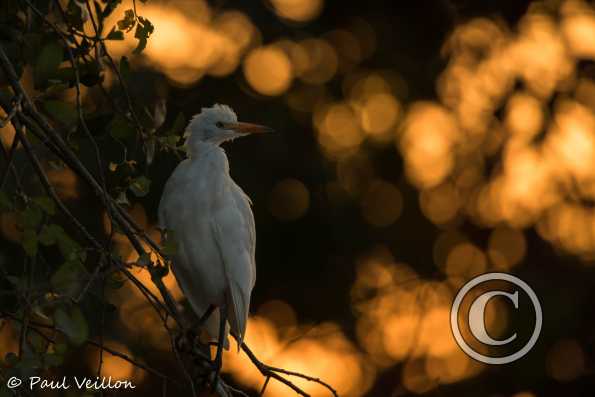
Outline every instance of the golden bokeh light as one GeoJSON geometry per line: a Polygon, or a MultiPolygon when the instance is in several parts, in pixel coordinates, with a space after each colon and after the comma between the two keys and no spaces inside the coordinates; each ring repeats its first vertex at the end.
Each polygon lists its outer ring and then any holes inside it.
{"type": "Polygon", "coordinates": [[[505,122],[508,129],[514,136],[513,139],[521,139],[526,142],[533,138],[539,132],[542,127],[543,121],[543,112],[541,108],[541,104],[534,96],[523,93],[521,94],[516,94],[508,100],[507,111],[505,122]]]}
{"type": "MultiPolygon", "coordinates": [[[[588,204],[595,196],[595,84],[591,78],[578,75],[578,61],[593,59],[595,40],[588,35],[595,27],[595,10],[588,3],[577,0],[567,0],[545,6],[532,6],[513,30],[501,23],[485,18],[475,18],[456,27],[443,48],[449,62],[437,81],[438,102],[414,102],[404,116],[404,125],[397,141],[405,162],[406,177],[421,190],[420,205],[425,216],[439,226],[453,217],[455,212],[484,227],[495,227],[504,224],[512,231],[535,226],[542,237],[563,248],[586,258],[595,252],[595,240],[592,236],[593,214],[588,204]]],[[[500,229],[495,235],[487,251],[491,262],[496,268],[508,269],[521,261],[524,255],[524,241],[519,234],[503,236],[500,229]]]]}
{"type": "Polygon", "coordinates": [[[285,221],[292,221],[301,218],[308,210],[310,203],[310,196],[308,188],[301,181],[292,178],[288,178],[277,183],[270,192],[269,203],[270,210],[275,218],[285,221]]]}
{"type": "Polygon", "coordinates": [[[359,128],[359,124],[354,109],[346,103],[334,103],[333,104],[318,107],[313,115],[314,120],[314,124],[318,132],[318,141],[327,154],[333,157],[338,157],[353,153],[363,141],[364,137],[363,131],[359,128]]]}
{"type": "Polygon", "coordinates": [[[352,71],[363,59],[363,52],[361,44],[357,37],[350,31],[345,29],[344,29],[336,29],[326,34],[325,37],[335,49],[339,58],[339,68],[342,73],[346,73],[352,71]]]}
{"type": "Polygon", "coordinates": [[[275,11],[279,17],[293,21],[300,22],[307,22],[316,18],[322,10],[324,4],[324,0],[269,0],[275,11]]]}
{"type": "Polygon", "coordinates": [[[395,127],[400,114],[400,110],[401,106],[393,95],[382,93],[372,95],[366,99],[361,108],[361,122],[363,130],[374,137],[385,135],[395,127]]]}
{"type": "Polygon", "coordinates": [[[399,143],[405,159],[407,176],[419,187],[430,187],[438,185],[451,171],[454,164],[452,149],[454,144],[458,139],[458,132],[455,120],[447,110],[437,105],[428,103],[418,103],[411,108],[405,121],[405,128],[399,143]]]}
{"type": "Polygon", "coordinates": [[[504,270],[509,270],[523,260],[527,250],[525,238],[524,234],[520,230],[504,227],[499,227],[491,232],[488,245],[488,256],[497,269],[504,270]]]}
{"type": "MultiPolygon", "coordinates": [[[[419,393],[427,392],[441,384],[456,382],[474,376],[484,368],[481,364],[476,363],[460,351],[448,327],[451,301],[455,292],[448,283],[425,281],[421,278],[407,265],[394,262],[389,251],[384,247],[380,247],[360,261],[355,282],[351,292],[353,306],[357,319],[356,335],[361,346],[367,353],[374,364],[379,368],[385,368],[400,362],[405,363],[401,374],[404,387],[412,392],[419,393]]],[[[497,317],[493,311],[486,311],[486,323],[492,330],[497,317]]],[[[482,261],[485,268],[485,256],[475,261],[482,261]]]]}
{"type": "Polygon", "coordinates": [[[306,63],[302,65],[301,71],[297,76],[303,81],[310,84],[323,84],[333,78],[337,71],[338,67],[338,57],[335,49],[326,40],[313,38],[300,41],[299,45],[306,56],[306,63]]]}
{"type": "Polygon", "coordinates": [[[473,245],[465,242],[454,246],[448,254],[445,265],[445,273],[449,276],[449,280],[457,285],[461,285],[469,279],[485,272],[487,268],[487,260],[485,255],[480,249],[473,245]]]}
{"type": "MultiPolygon", "coordinates": [[[[133,61],[147,63],[163,71],[172,82],[182,85],[190,85],[205,75],[224,76],[233,72],[248,49],[258,41],[260,34],[249,18],[244,14],[237,11],[226,11],[216,16],[205,1],[198,0],[191,5],[185,2],[175,2],[171,4],[137,4],[139,13],[149,19],[154,24],[155,29],[141,57],[134,58],[133,61]]],[[[110,52],[117,57],[125,55],[129,56],[136,44],[133,35],[126,35],[125,40],[107,42],[110,52]]],[[[131,2],[125,1],[115,10],[106,23],[106,29],[110,29],[127,8],[131,8],[131,2]]]]}
{"type": "Polygon", "coordinates": [[[458,189],[450,183],[443,183],[441,185],[428,189],[422,191],[419,197],[420,207],[425,216],[435,224],[439,225],[452,221],[456,216],[461,204],[461,200],[459,196],[458,189]]]}
{"type": "Polygon", "coordinates": [[[582,348],[577,341],[565,339],[558,341],[549,349],[546,364],[547,371],[550,377],[561,382],[568,382],[574,380],[585,373],[585,354],[582,348]]]}
{"type": "Polygon", "coordinates": [[[256,48],[248,54],[244,62],[244,74],[247,81],[254,90],[261,94],[272,96],[281,94],[289,88],[293,77],[292,65],[287,55],[280,49],[272,46],[256,48]]]}
{"type": "Polygon", "coordinates": [[[402,196],[398,188],[394,185],[388,182],[380,180],[375,180],[370,182],[362,198],[361,205],[362,214],[366,222],[372,226],[383,227],[391,225],[398,219],[401,214],[403,206],[403,201],[402,196]]]}
{"type": "MultiPolygon", "coordinates": [[[[278,327],[266,317],[252,316],[248,322],[246,342],[260,359],[276,367],[287,368],[321,378],[335,387],[340,395],[351,397],[363,396],[371,386],[375,377],[374,369],[365,363],[364,358],[336,325],[329,323],[313,326],[304,326],[285,327],[285,332],[281,333],[278,327]]],[[[224,371],[230,373],[241,384],[259,391],[264,381],[263,377],[245,355],[239,355],[232,351],[224,353],[224,371]]],[[[317,397],[328,396],[328,391],[321,386],[302,379],[296,378],[291,380],[310,395],[317,397]]],[[[287,395],[287,387],[278,382],[270,381],[264,396],[273,397],[287,395]]],[[[279,307],[278,303],[273,306],[263,307],[262,312],[279,307]]]]}

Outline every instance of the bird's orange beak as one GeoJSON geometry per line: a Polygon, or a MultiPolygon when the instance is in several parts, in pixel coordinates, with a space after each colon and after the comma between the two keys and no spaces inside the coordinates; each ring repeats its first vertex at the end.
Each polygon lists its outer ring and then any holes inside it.
{"type": "Polygon", "coordinates": [[[233,130],[239,133],[249,134],[275,132],[272,128],[266,126],[250,123],[240,122],[235,123],[224,123],[224,128],[229,130],[233,130]]]}

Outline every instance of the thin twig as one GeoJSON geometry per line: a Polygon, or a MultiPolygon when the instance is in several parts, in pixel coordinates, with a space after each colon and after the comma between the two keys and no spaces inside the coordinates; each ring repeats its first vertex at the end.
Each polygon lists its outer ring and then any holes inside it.
{"type": "Polygon", "coordinates": [[[259,370],[263,376],[271,377],[290,387],[299,394],[303,396],[307,396],[307,394],[288,380],[278,375],[279,373],[304,379],[311,382],[320,384],[331,392],[333,396],[338,397],[337,391],[327,383],[318,378],[313,377],[300,373],[270,366],[261,362],[246,344],[242,342],[241,349],[245,352],[252,362],[259,370]]]}

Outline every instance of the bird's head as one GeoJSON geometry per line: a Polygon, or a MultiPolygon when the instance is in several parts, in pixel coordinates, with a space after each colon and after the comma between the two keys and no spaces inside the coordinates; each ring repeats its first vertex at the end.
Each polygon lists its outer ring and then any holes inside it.
{"type": "Polygon", "coordinates": [[[202,142],[218,145],[226,141],[254,133],[272,132],[272,128],[256,124],[239,122],[235,113],[229,106],[217,104],[209,108],[203,108],[200,113],[193,117],[188,126],[185,135],[188,137],[187,144],[190,148],[202,142]]]}

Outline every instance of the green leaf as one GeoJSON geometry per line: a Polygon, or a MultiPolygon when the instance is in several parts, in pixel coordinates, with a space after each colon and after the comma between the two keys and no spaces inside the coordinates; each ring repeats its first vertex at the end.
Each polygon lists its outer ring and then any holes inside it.
{"type": "Polygon", "coordinates": [[[37,235],[34,229],[25,229],[23,234],[22,245],[24,249],[26,254],[31,257],[36,256],[38,249],[38,242],[37,235]]]}
{"type": "Polygon", "coordinates": [[[2,191],[0,191],[0,211],[9,211],[13,208],[12,201],[11,201],[6,193],[2,191]]]}
{"type": "Polygon", "coordinates": [[[124,40],[124,32],[120,30],[116,30],[116,27],[114,26],[109,33],[106,38],[108,40],[124,40]]]}
{"type": "Polygon", "coordinates": [[[134,179],[128,188],[138,197],[143,197],[147,195],[150,189],[151,180],[144,176],[141,176],[134,179]]]}
{"type": "Polygon", "coordinates": [[[55,202],[50,197],[46,196],[39,196],[35,198],[34,197],[33,202],[36,204],[46,213],[49,215],[54,215],[55,213],[55,202]]]}
{"type": "Polygon", "coordinates": [[[49,78],[55,77],[59,66],[63,59],[63,49],[56,41],[52,41],[44,46],[40,52],[35,65],[34,74],[35,86],[43,86],[49,78]]]}
{"type": "Polygon", "coordinates": [[[67,261],[75,261],[79,260],[84,261],[83,254],[84,256],[84,252],[81,252],[79,244],[71,238],[65,233],[57,242],[61,253],[67,261]]]}
{"type": "Polygon", "coordinates": [[[75,82],[76,78],[75,74],[75,70],[71,66],[67,66],[58,69],[55,75],[56,78],[63,82],[75,82]]]}
{"type": "Polygon", "coordinates": [[[154,30],[154,26],[148,19],[138,16],[138,22],[135,33],[135,38],[139,39],[139,42],[133,53],[140,54],[145,48],[147,44],[148,39],[154,30]]]}
{"type": "Polygon", "coordinates": [[[68,348],[68,346],[64,343],[57,343],[53,345],[54,351],[56,354],[63,355],[67,352],[68,348]]]}
{"type": "Polygon", "coordinates": [[[165,137],[165,138],[164,142],[169,146],[171,146],[175,147],[180,139],[180,136],[176,135],[172,135],[165,137]]]}
{"type": "Polygon", "coordinates": [[[167,133],[167,135],[178,135],[183,131],[184,131],[186,124],[186,120],[183,113],[181,111],[177,116],[171,128],[167,133]]]}
{"type": "Polygon", "coordinates": [[[136,22],[136,20],[134,12],[132,9],[129,9],[125,11],[124,18],[118,21],[117,25],[120,30],[124,30],[127,32],[131,31],[134,26],[135,26],[136,22]]]}
{"type": "Polygon", "coordinates": [[[62,331],[63,331],[71,343],[77,346],[81,345],[87,340],[89,331],[87,323],[83,315],[78,307],[74,306],[70,310],[66,310],[59,308],[54,312],[54,321],[56,326],[62,331]]]}
{"type": "Polygon", "coordinates": [[[47,100],[43,102],[44,110],[54,119],[59,122],[65,125],[70,125],[75,123],[78,118],[78,114],[76,108],[72,104],[66,103],[62,101],[56,100],[47,100]]]}
{"type": "Polygon", "coordinates": [[[35,206],[30,206],[26,208],[21,212],[21,221],[23,228],[27,229],[36,229],[41,222],[43,214],[40,208],[35,206]]]}
{"type": "Polygon", "coordinates": [[[45,225],[42,229],[39,235],[39,242],[45,246],[49,246],[55,244],[63,238],[67,238],[63,228],[61,226],[54,224],[45,225]]]}
{"type": "Polygon", "coordinates": [[[78,289],[80,284],[80,269],[78,265],[74,262],[66,262],[60,266],[50,279],[50,283],[55,290],[66,295],[70,295],[75,293],[78,289]]]}
{"type": "Polygon", "coordinates": [[[56,354],[48,353],[43,356],[44,362],[45,363],[47,367],[57,367],[63,364],[64,358],[63,356],[56,354]]]}
{"type": "Polygon", "coordinates": [[[109,130],[112,137],[116,139],[127,139],[133,137],[135,133],[135,129],[127,119],[120,115],[116,115],[109,125],[109,130]]]}

